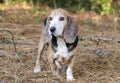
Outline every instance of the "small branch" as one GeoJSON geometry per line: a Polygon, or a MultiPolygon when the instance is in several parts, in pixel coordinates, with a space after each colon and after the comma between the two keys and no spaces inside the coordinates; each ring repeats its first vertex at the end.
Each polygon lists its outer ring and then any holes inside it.
{"type": "Polygon", "coordinates": [[[8,30],[0,30],[0,32],[5,32],[9,33],[12,37],[13,46],[17,55],[19,55],[17,51],[16,44],[14,40],[14,36],[12,32],[8,30]]]}
{"type": "Polygon", "coordinates": [[[82,42],[84,40],[88,41],[101,42],[107,42],[120,43],[120,39],[114,38],[109,38],[97,37],[81,37],[79,38],[82,42]]]}
{"type": "Polygon", "coordinates": [[[33,43],[35,44],[31,43],[19,43],[13,42],[15,43],[11,42],[0,42],[0,44],[11,44],[24,45],[38,45],[37,43],[33,43]]]}

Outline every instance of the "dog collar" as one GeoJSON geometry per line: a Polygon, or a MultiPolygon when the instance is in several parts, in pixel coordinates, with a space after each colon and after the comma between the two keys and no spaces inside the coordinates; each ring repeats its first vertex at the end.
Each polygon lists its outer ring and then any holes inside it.
{"type": "MultiPolygon", "coordinates": [[[[78,35],[73,43],[67,43],[65,42],[66,45],[69,53],[71,51],[74,50],[78,43],[78,35]]],[[[54,52],[57,52],[57,46],[58,48],[57,39],[53,34],[52,36],[52,41],[51,39],[52,47],[52,48],[54,52]]]]}
{"type": "Polygon", "coordinates": [[[68,47],[68,52],[72,51],[73,50],[74,50],[78,43],[78,35],[73,43],[66,43],[67,49],[68,47]]]}

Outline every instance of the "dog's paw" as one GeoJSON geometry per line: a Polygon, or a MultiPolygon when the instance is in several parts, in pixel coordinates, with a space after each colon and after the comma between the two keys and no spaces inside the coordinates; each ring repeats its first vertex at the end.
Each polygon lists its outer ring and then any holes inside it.
{"type": "Polygon", "coordinates": [[[39,68],[37,67],[35,67],[33,72],[36,73],[40,72],[41,70],[40,66],[39,68]]]}
{"type": "Polygon", "coordinates": [[[67,77],[67,81],[74,81],[75,80],[73,76],[69,75],[67,77]]]}

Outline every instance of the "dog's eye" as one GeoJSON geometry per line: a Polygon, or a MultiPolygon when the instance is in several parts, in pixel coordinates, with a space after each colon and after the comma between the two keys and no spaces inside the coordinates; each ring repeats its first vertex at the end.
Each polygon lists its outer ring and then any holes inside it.
{"type": "Polygon", "coordinates": [[[49,17],[49,19],[51,22],[53,18],[51,17],[49,17]]]}
{"type": "Polygon", "coordinates": [[[64,17],[60,17],[59,20],[62,21],[64,20],[64,17]]]}

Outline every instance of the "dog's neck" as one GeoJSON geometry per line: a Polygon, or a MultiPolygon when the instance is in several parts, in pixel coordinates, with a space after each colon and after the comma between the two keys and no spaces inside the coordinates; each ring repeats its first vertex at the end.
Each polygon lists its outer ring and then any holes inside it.
{"type": "Polygon", "coordinates": [[[74,50],[77,45],[78,41],[78,35],[76,38],[74,42],[73,43],[69,43],[65,42],[65,40],[61,37],[56,37],[53,35],[52,34],[51,45],[52,43],[52,48],[54,52],[57,52],[58,42],[57,43],[58,39],[63,39],[66,45],[68,52],[70,52],[74,50]]]}

